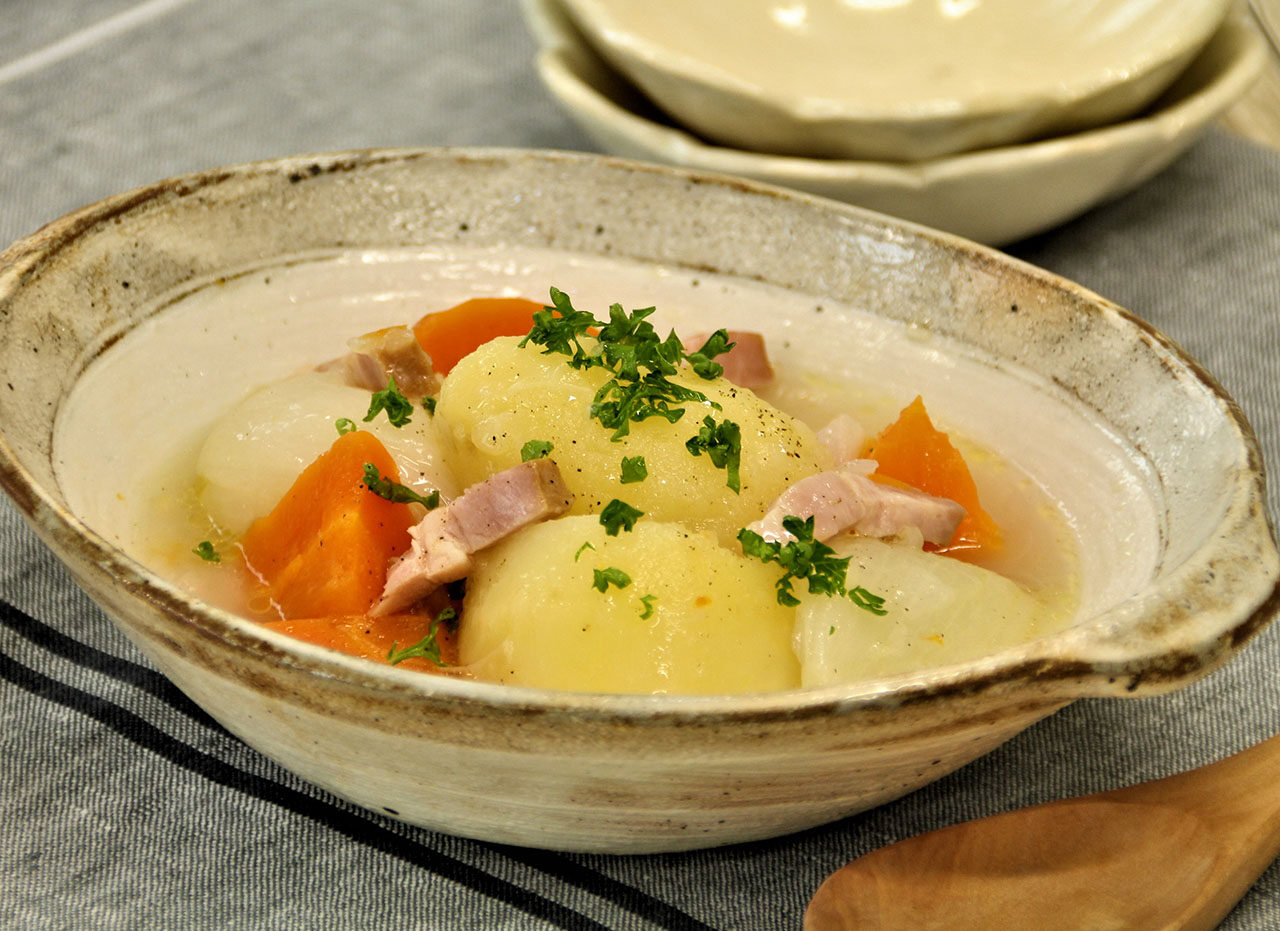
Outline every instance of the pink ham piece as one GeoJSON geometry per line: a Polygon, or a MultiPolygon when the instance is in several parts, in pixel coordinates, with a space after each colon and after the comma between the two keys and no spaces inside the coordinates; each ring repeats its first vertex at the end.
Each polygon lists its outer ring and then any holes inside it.
{"type": "Polygon", "coordinates": [[[412,330],[405,326],[393,326],[356,337],[348,341],[350,353],[319,366],[320,371],[339,369],[346,384],[371,391],[380,391],[386,388],[390,378],[394,378],[399,391],[413,402],[438,393],[442,377],[435,372],[431,358],[422,348],[412,330]]]}
{"type": "Polygon", "coordinates": [[[792,538],[781,523],[786,516],[814,517],[814,539],[822,542],[848,530],[868,536],[879,537],[894,536],[911,527],[919,529],[926,541],[939,545],[949,544],[966,510],[957,502],[911,489],[904,489],[876,482],[867,477],[877,467],[873,460],[854,459],[833,470],[822,472],[798,481],[781,494],[763,517],[748,528],[768,540],[787,540],[792,538]]]}
{"type": "Polygon", "coordinates": [[[404,610],[442,585],[466,577],[472,569],[472,555],[525,527],[564,514],[574,502],[554,461],[542,457],[510,468],[468,488],[461,497],[431,511],[411,530],[411,548],[390,567],[382,597],[371,613],[382,616],[404,610]]]}
{"type": "MultiPolygon", "coordinates": [[[[768,359],[763,335],[758,332],[727,330],[728,340],[735,345],[726,353],[716,356],[714,360],[724,367],[723,377],[735,385],[753,390],[761,388],[771,383],[774,377],[774,371],[768,359]]],[[[688,352],[695,352],[703,346],[711,334],[697,334],[681,341],[688,352]]]]}

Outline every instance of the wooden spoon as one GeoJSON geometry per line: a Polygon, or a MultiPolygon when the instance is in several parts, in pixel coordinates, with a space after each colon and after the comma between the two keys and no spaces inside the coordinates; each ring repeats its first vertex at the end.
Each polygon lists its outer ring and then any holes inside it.
{"type": "Polygon", "coordinates": [[[947,827],[876,850],[835,871],[816,891],[805,914],[805,931],[841,931],[845,929],[1035,929],[1039,931],[1099,929],[1210,929],[1215,927],[1280,852],[1280,736],[1204,768],[1127,788],[1042,805],[947,827]]]}

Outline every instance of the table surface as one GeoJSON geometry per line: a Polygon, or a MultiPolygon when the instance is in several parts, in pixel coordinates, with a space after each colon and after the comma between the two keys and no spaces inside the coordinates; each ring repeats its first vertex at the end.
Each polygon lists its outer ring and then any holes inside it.
{"type": "MultiPolygon", "coordinates": [[[[797,928],[808,897],[828,873],[859,854],[921,831],[1019,806],[1124,785],[1202,765],[1280,732],[1280,628],[1264,631],[1224,668],[1176,694],[1134,701],[1088,700],[1074,703],[978,761],[902,800],[832,825],[775,841],[679,855],[624,857],[555,854],[450,838],[362,812],[295,779],[217,727],[160,678],[69,580],[6,501],[0,503],[0,824],[0,928],[224,928],[443,927],[480,928],[797,928]]],[[[9,242],[78,206],[160,177],[257,158],[370,146],[479,145],[591,149],[539,84],[516,0],[354,2],[350,0],[144,0],[0,0],[0,241],[9,242]]],[[[1274,54],[1262,79],[1199,143],[1155,179],[1061,227],[1007,249],[1129,307],[1180,343],[1227,387],[1256,427],[1266,462],[1280,468],[1280,59],[1274,54]]],[[[1223,925],[1231,929],[1280,928],[1280,867],[1273,865],[1223,925]]],[[[1280,491],[1274,470],[1267,480],[1274,523],[1280,491]]]]}

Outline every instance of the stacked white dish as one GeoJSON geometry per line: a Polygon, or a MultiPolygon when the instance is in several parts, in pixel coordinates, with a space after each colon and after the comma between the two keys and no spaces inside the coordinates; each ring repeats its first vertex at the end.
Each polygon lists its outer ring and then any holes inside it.
{"type": "Polygon", "coordinates": [[[1042,0],[699,0],[521,0],[540,47],[537,67],[546,86],[597,144],[611,153],[762,180],[854,203],[992,244],[1004,244],[1052,227],[1148,179],[1186,149],[1255,79],[1265,59],[1261,37],[1222,0],[1096,0],[1088,4],[1042,0]]]}

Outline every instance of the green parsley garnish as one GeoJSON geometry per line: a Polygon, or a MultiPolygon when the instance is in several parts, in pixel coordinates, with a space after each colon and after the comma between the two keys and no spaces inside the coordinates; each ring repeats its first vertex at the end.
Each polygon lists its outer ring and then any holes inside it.
{"type": "Polygon", "coordinates": [[[387,388],[372,394],[370,407],[363,419],[366,422],[372,421],[379,412],[385,411],[391,424],[396,427],[402,427],[411,422],[410,415],[413,410],[413,405],[397,388],[393,375],[389,380],[387,388]]]}
{"type": "Polygon", "coordinates": [[[647,478],[647,465],[643,455],[631,457],[623,457],[621,461],[621,472],[620,483],[624,484],[640,482],[647,478]]]}
{"type": "Polygon", "coordinates": [[[653,615],[654,611],[653,602],[657,600],[657,596],[652,594],[647,594],[639,598],[643,606],[643,610],[640,615],[640,619],[647,619],[653,615]]]}
{"type": "Polygon", "coordinates": [[[526,462],[548,456],[554,447],[551,442],[539,440],[531,440],[522,445],[521,451],[521,461],[526,462]]]}
{"type": "Polygon", "coordinates": [[[706,415],[697,435],[686,441],[686,449],[695,457],[705,452],[716,467],[725,469],[727,474],[726,485],[736,493],[740,493],[741,430],[735,422],[727,420],[717,424],[712,415],[706,415]]]}
{"type": "Polygon", "coordinates": [[[704,394],[670,382],[664,375],[648,372],[641,378],[633,381],[618,377],[609,380],[597,392],[590,407],[590,416],[597,419],[604,427],[615,430],[611,438],[615,442],[630,433],[630,424],[658,416],[673,424],[683,417],[685,408],[671,405],[689,402],[708,402],[704,394]]]}
{"type": "MultiPolygon", "coordinates": [[[[656,310],[652,307],[626,312],[619,303],[610,306],[608,322],[596,320],[592,314],[576,310],[568,296],[554,286],[550,291],[552,304],[533,315],[533,327],[520,343],[522,347],[531,342],[543,347],[543,354],[558,353],[569,356],[568,364],[577,369],[600,367],[614,375],[595,393],[589,415],[614,432],[611,438],[616,442],[629,433],[630,424],[657,416],[675,424],[684,414],[683,403],[696,401],[714,404],[703,393],[669,381],[681,362],[690,360],[673,330],[664,340],[646,318],[656,310]],[[596,342],[584,345],[582,338],[596,328],[596,342]]],[[[694,370],[709,378],[710,357],[722,342],[708,341],[694,370]]]]}
{"type": "Polygon", "coordinates": [[[884,598],[874,594],[859,586],[851,590],[844,586],[850,557],[838,558],[831,548],[813,538],[814,516],[804,519],[791,515],[783,518],[783,528],[796,539],[784,544],[777,541],[765,541],[762,536],[746,528],[740,530],[738,536],[744,555],[753,556],[764,562],[776,562],[786,571],[776,584],[778,604],[794,607],[800,603],[793,593],[792,580],[807,580],[809,593],[848,597],[859,607],[877,615],[885,615],[884,598]]]}
{"type": "Polygon", "coordinates": [[[609,585],[613,585],[620,589],[627,587],[632,581],[629,575],[622,570],[615,567],[610,567],[603,569],[593,569],[593,587],[602,592],[606,592],[609,585]]]}
{"type": "Polygon", "coordinates": [[[588,541],[582,544],[574,554],[574,561],[577,562],[582,553],[588,550],[594,551],[596,548],[588,541]]]}
{"type": "Polygon", "coordinates": [[[440,647],[437,640],[438,628],[441,623],[448,623],[456,618],[456,612],[451,606],[443,609],[431,623],[427,635],[417,643],[400,650],[396,649],[398,644],[394,640],[385,660],[393,666],[411,658],[426,658],[438,666],[449,666],[442,660],[440,647]]]}
{"type": "Polygon", "coordinates": [[[723,365],[713,361],[715,355],[727,353],[736,344],[729,341],[727,331],[723,329],[719,329],[712,334],[698,351],[687,356],[689,362],[696,373],[705,380],[711,380],[723,375],[723,365]]]}
{"type": "Polygon", "coordinates": [[[416,503],[424,505],[429,511],[438,507],[440,502],[439,490],[432,491],[430,495],[423,496],[404,485],[383,477],[374,463],[365,463],[363,468],[364,482],[369,491],[378,496],[394,503],[416,503]]]}
{"type": "Polygon", "coordinates": [[[203,560],[210,563],[217,564],[221,562],[221,557],[210,541],[206,540],[201,542],[191,550],[193,553],[203,560]]]}
{"type": "Polygon", "coordinates": [[[857,606],[874,614],[883,616],[888,613],[884,607],[885,597],[874,594],[861,586],[857,586],[847,590],[847,595],[857,606]]]}
{"type": "Polygon", "coordinates": [[[520,342],[520,348],[531,342],[544,347],[543,354],[559,353],[570,356],[569,364],[577,369],[602,364],[582,346],[581,339],[589,330],[600,325],[590,313],[579,311],[574,308],[569,297],[557,288],[551,287],[550,292],[552,305],[532,314],[533,324],[529,332],[520,342]]]}
{"type": "Polygon", "coordinates": [[[437,398],[434,396],[427,396],[422,399],[422,405],[428,414],[434,416],[437,404],[437,398]]]}
{"type": "Polygon", "coordinates": [[[600,524],[605,527],[606,533],[610,536],[617,536],[620,530],[631,531],[634,527],[636,520],[645,513],[618,499],[612,499],[601,511],[599,517],[600,524]]]}
{"type": "Polygon", "coordinates": [[[358,428],[356,424],[348,418],[340,418],[334,421],[335,428],[340,436],[354,431],[358,428]]]}

